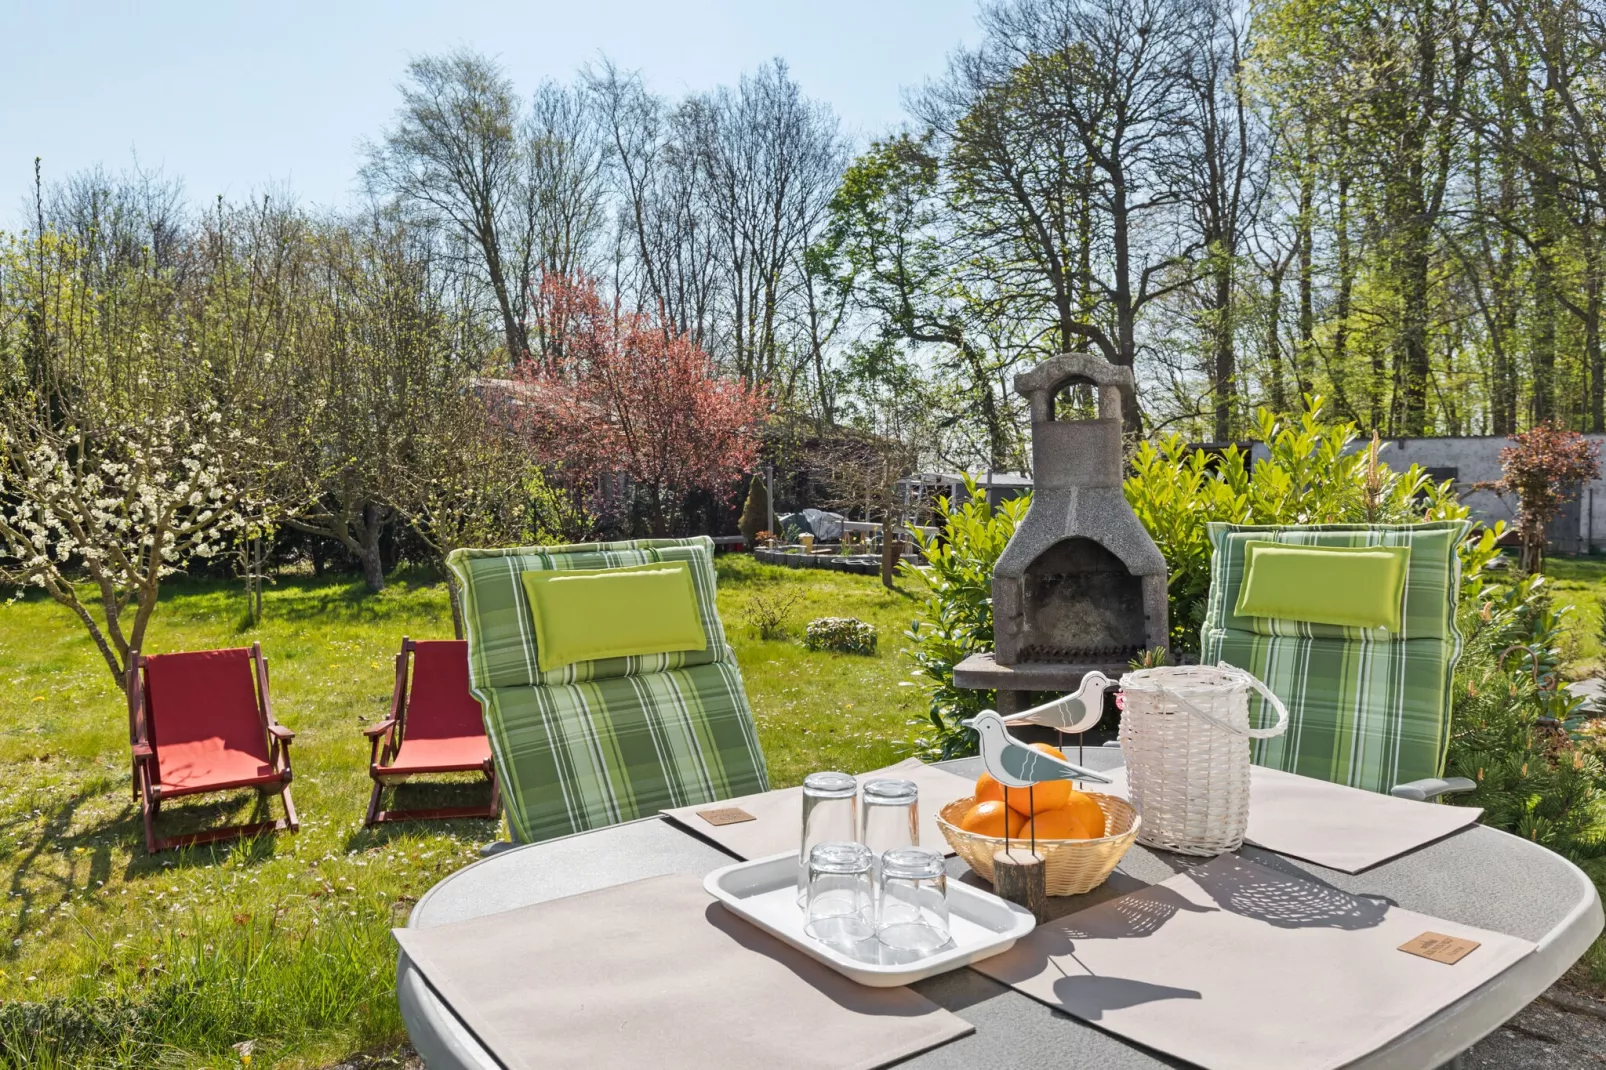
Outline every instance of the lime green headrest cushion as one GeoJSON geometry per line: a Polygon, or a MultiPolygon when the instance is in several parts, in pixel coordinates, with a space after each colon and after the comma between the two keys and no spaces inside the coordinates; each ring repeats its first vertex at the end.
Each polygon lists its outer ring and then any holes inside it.
{"type": "Polygon", "coordinates": [[[1401,631],[1402,604],[1410,550],[1405,546],[1340,547],[1295,545],[1253,539],[1245,544],[1245,571],[1235,611],[1240,616],[1281,619],[1364,628],[1382,628],[1397,634],[1401,631]]]}
{"type": "Polygon", "coordinates": [[[708,639],[699,620],[694,587],[687,561],[674,561],[592,570],[526,571],[519,575],[530,605],[536,637],[538,668],[544,672],[577,662],[707,648],[708,639]]]}

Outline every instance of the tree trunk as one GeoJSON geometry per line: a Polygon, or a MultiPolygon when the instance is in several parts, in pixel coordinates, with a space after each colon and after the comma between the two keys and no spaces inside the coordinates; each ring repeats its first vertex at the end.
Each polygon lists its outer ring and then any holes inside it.
{"type": "Polygon", "coordinates": [[[1428,339],[1429,297],[1429,275],[1428,235],[1413,227],[1406,258],[1407,276],[1403,289],[1404,305],[1402,349],[1403,363],[1402,402],[1404,435],[1421,438],[1427,432],[1427,387],[1431,371],[1428,339]]]}
{"type": "Polygon", "coordinates": [[[1556,342],[1554,272],[1548,250],[1542,248],[1536,252],[1533,269],[1533,339],[1531,349],[1532,373],[1532,422],[1535,426],[1555,416],[1555,398],[1554,389],[1556,342]]]}
{"type": "Polygon", "coordinates": [[[1270,273],[1269,283],[1270,287],[1266,341],[1269,367],[1269,385],[1272,408],[1280,414],[1288,411],[1284,379],[1283,356],[1280,343],[1280,319],[1285,267],[1285,262],[1270,273]]]}
{"type": "Polygon", "coordinates": [[[1225,442],[1231,439],[1233,413],[1237,399],[1235,358],[1231,309],[1232,285],[1232,257],[1223,249],[1214,274],[1214,351],[1213,362],[1215,385],[1214,434],[1217,441],[1225,442]]]}
{"type": "Polygon", "coordinates": [[[1589,425],[1592,432],[1606,432],[1606,360],[1603,356],[1601,334],[1602,288],[1597,254],[1592,249],[1587,256],[1586,279],[1585,347],[1589,378],[1589,425]]]}
{"type": "MultiPolygon", "coordinates": [[[[1338,183],[1338,202],[1336,244],[1337,248],[1338,292],[1336,304],[1333,349],[1334,368],[1342,369],[1346,362],[1352,289],[1355,271],[1349,229],[1349,177],[1341,176],[1338,183]]],[[[1343,391],[1335,387],[1335,391],[1342,399],[1343,391]]],[[[1301,386],[1302,391],[1309,390],[1308,386],[1301,386]]]]}
{"type": "Polygon", "coordinates": [[[894,537],[892,519],[889,510],[884,516],[882,528],[881,579],[883,585],[889,589],[894,588],[894,579],[898,558],[894,537]]]}
{"type": "Polygon", "coordinates": [[[454,637],[460,641],[466,638],[465,624],[460,594],[456,583],[450,571],[445,569],[445,577],[454,630],[454,637]]]}
{"type": "Polygon", "coordinates": [[[1314,319],[1313,209],[1315,177],[1315,164],[1313,153],[1307,152],[1300,179],[1299,206],[1296,224],[1298,311],[1297,318],[1298,340],[1293,357],[1296,382],[1301,398],[1311,391],[1308,369],[1312,364],[1314,345],[1314,319]]]}
{"type": "MultiPolygon", "coordinates": [[[[1132,289],[1129,226],[1130,206],[1126,200],[1127,186],[1119,165],[1108,168],[1111,180],[1111,201],[1112,241],[1114,256],[1114,303],[1115,307],[1117,364],[1135,368],[1135,320],[1134,295],[1132,289]]],[[[1123,431],[1128,434],[1142,434],[1141,415],[1134,392],[1122,393],[1123,431]]]]}
{"type": "Polygon", "coordinates": [[[358,557],[362,570],[364,583],[371,592],[377,593],[383,590],[386,584],[384,565],[380,549],[380,536],[386,520],[385,507],[372,503],[366,503],[362,509],[362,528],[359,539],[352,548],[358,557]]]}
{"type": "Polygon", "coordinates": [[[385,572],[378,548],[374,547],[365,547],[359,556],[364,583],[371,592],[378,593],[382,591],[386,584],[385,572]]]}

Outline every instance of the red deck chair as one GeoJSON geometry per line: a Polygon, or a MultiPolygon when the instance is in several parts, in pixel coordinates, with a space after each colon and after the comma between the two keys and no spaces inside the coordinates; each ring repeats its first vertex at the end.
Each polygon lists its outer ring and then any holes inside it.
{"type": "Polygon", "coordinates": [[[252,647],[146,656],[133,654],[127,679],[135,798],[141,802],[148,850],[153,853],[169,848],[299,827],[289,788],[292,777],[288,747],[295,734],[275,721],[271,708],[266,661],[257,642],[252,647]],[[154,823],[164,799],[250,787],[282,795],[285,819],[226,827],[166,838],[156,837],[154,823]]]}
{"type": "Polygon", "coordinates": [[[416,641],[404,637],[401,651],[396,657],[396,678],[390,717],[364,730],[371,743],[370,775],[375,782],[364,826],[380,822],[471,817],[497,817],[500,813],[499,788],[480,705],[469,690],[467,643],[462,641],[416,641]],[[490,800],[487,806],[407,810],[379,810],[383,787],[402,782],[415,775],[478,770],[484,773],[490,784],[490,800]]]}

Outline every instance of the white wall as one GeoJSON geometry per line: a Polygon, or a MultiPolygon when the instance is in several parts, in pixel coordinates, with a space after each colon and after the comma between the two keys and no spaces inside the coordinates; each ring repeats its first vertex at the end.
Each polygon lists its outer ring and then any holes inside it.
{"type": "MultiPolygon", "coordinates": [[[[1506,437],[1489,436],[1485,437],[1383,439],[1380,459],[1396,470],[1402,470],[1414,463],[1430,469],[1453,469],[1458,495],[1470,508],[1474,518],[1487,522],[1513,519],[1513,504],[1488,491],[1473,491],[1469,488],[1475,483],[1498,480],[1501,475],[1499,453],[1510,443],[1506,437]]],[[[1575,548],[1588,547],[1591,551],[1606,549],[1606,478],[1599,478],[1584,487],[1579,500],[1569,511],[1575,514],[1566,518],[1568,533],[1579,540],[1575,548]]],[[[1268,455],[1264,444],[1255,443],[1251,452],[1258,461],[1268,455]]],[[[1586,439],[1601,445],[1606,454],[1606,434],[1588,434],[1586,439]]],[[[1369,442],[1358,439],[1348,452],[1364,450],[1369,442]]]]}

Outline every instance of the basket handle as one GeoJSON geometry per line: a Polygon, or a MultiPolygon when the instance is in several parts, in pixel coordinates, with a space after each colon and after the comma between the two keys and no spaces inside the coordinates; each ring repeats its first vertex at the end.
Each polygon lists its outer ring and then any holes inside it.
{"type": "Polygon", "coordinates": [[[1199,708],[1175,692],[1164,688],[1159,689],[1180,707],[1227,733],[1253,739],[1263,739],[1281,735],[1287,728],[1288,712],[1286,706],[1265,684],[1251,673],[1222,661],[1216,666],[1220,671],[1251,686],[1269,701],[1278,716],[1276,723],[1266,728],[1240,729],[1199,708]]]}

